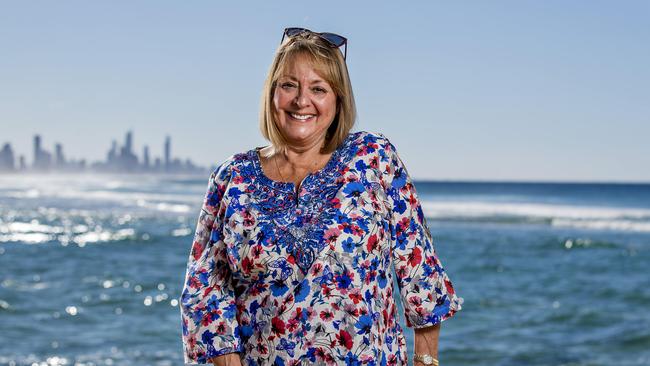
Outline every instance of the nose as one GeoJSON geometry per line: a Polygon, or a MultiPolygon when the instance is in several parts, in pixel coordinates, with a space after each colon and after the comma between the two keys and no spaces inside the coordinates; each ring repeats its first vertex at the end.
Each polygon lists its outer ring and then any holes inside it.
{"type": "Polygon", "coordinates": [[[298,89],[298,93],[294,102],[298,108],[302,108],[308,106],[310,103],[310,101],[307,89],[302,87],[298,89]]]}

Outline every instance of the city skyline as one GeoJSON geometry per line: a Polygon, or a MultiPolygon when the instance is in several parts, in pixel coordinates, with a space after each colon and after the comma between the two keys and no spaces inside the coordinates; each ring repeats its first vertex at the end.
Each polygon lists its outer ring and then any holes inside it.
{"type": "MultiPolygon", "coordinates": [[[[165,134],[173,135],[175,148],[201,166],[216,165],[234,154],[268,144],[258,130],[260,98],[264,81],[285,27],[297,26],[347,37],[347,61],[358,113],[355,129],[381,133],[392,140],[413,177],[422,180],[608,182],[650,182],[650,144],[646,143],[650,132],[650,51],[649,2],[633,0],[620,3],[581,0],[569,2],[498,1],[461,3],[421,1],[405,3],[333,2],[326,4],[249,2],[243,3],[217,3],[200,1],[191,5],[146,0],[133,3],[64,0],[51,3],[7,2],[0,13],[0,39],[0,143],[8,140],[25,146],[14,146],[16,155],[31,156],[31,135],[38,132],[48,141],[60,141],[70,153],[81,152],[90,160],[105,160],[105,137],[128,129],[144,141],[164,141],[165,134]]],[[[150,144],[150,156],[163,154],[162,144],[150,144]]]]}
{"type": "Polygon", "coordinates": [[[123,145],[119,145],[117,139],[113,139],[104,161],[96,160],[91,162],[86,158],[67,158],[63,144],[59,142],[54,142],[54,154],[45,148],[40,134],[33,135],[32,144],[32,156],[31,165],[25,155],[15,153],[11,142],[4,142],[0,151],[0,173],[23,172],[82,172],[87,171],[111,173],[205,173],[208,168],[195,165],[189,157],[184,160],[177,157],[172,156],[171,147],[172,143],[170,135],[165,137],[162,156],[151,158],[148,144],[142,145],[142,158],[135,152],[133,140],[133,132],[129,130],[125,135],[123,145]]]}

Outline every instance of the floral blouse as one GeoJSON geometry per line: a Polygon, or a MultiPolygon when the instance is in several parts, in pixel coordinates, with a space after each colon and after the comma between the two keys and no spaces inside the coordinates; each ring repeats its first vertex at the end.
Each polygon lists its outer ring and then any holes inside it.
{"type": "Polygon", "coordinates": [[[406,344],[393,293],[399,290],[408,327],[420,328],[434,325],[448,318],[461,309],[462,298],[458,297],[435,251],[413,183],[391,142],[382,135],[362,131],[350,134],[335,151],[324,168],[307,176],[296,193],[295,183],[274,181],[264,175],[260,164],[259,147],[230,157],[212,173],[196,229],[181,298],[182,336],[185,363],[205,363],[216,356],[238,351],[243,365],[339,365],[407,365],[406,344]],[[394,288],[394,276],[399,287],[394,288]]]}

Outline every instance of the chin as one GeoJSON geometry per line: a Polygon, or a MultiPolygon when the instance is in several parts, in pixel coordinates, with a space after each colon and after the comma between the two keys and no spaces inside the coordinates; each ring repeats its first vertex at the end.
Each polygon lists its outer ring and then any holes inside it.
{"type": "MultiPolygon", "coordinates": [[[[283,133],[289,142],[294,142],[299,143],[306,142],[321,138],[320,133],[316,131],[298,131],[294,130],[283,133]]],[[[325,134],[322,134],[322,138],[324,138],[325,134]]]]}

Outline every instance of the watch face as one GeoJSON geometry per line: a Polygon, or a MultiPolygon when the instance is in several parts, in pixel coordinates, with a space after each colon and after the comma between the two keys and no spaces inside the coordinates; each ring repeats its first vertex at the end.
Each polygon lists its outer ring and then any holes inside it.
{"type": "Polygon", "coordinates": [[[426,365],[432,365],[433,363],[433,357],[429,355],[424,355],[423,358],[423,363],[426,365]]]}

